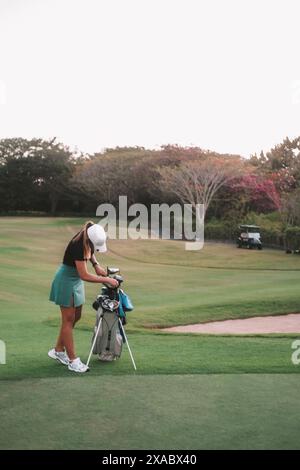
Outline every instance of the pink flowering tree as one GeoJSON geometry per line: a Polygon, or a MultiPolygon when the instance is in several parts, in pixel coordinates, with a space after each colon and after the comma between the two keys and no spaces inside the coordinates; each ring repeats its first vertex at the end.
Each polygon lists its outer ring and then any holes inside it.
{"type": "Polygon", "coordinates": [[[268,177],[262,176],[253,173],[249,173],[228,183],[229,184],[228,190],[231,195],[231,199],[236,200],[235,206],[238,208],[241,215],[245,215],[248,211],[253,210],[263,213],[281,209],[281,200],[278,192],[272,179],[268,177]]]}

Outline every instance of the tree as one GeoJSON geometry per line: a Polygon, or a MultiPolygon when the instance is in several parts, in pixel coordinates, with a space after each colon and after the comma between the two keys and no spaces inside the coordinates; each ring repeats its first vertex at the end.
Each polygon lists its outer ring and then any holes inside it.
{"type": "Polygon", "coordinates": [[[160,170],[161,178],[160,184],[176,195],[182,203],[191,204],[194,214],[197,216],[196,206],[203,203],[204,214],[204,218],[211,203],[216,194],[226,183],[235,178],[243,171],[243,164],[240,157],[205,153],[199,158],[184,162],[177,167],[165,167],[160,170]]]}
{"type": "Polygon", "coordinates": [[[280,197],[272,179],[252,173],[250,173],[228,183],[232,191],[233,195],[241,201],[243,201],[244,209],[240,212],[244,214],[250,211],[255,211],[264,213],[280,209],[281,204],[280,197]]]}
{"type": "Polygon", "coordinates": [[[134,148],[126,148],[107,149],[104,153],[95,154],[78,167],[72,181],[73,186],[75,187],[97,207],[100,203],[104,203],[108,202],[117,205],[119,200],[119,196],[123,195],[127,196],[129,204],[136,202],[146,202],[140,200],[145,192],[145,182],[150,180],[147,176],[148,172],[148,160],[153,151],[146,150],[140,147],[134,148]]]}
{"type": "Polygon", "coordinates": [[[32,139],[30,140],[19,138],[13,139],[4,139],[0,141],[0,184],[1,206],[2,210],[42,210],[46,211],[50,210],[53,215],[55,213],[59,200],[65,197],[69,197],[70,188],[69,183],[73,170],[74,162],[72,155],[68,148],[54,139],[47,140],[39,139],[32,139]]]}
{"type": "Polygon", "coordinates": [[[69,148],[61,143],[56,141],[56,138],[49,141],[45,140],[41,140],[35,150],[35,161],[36,167],[34,171],[35,178],[34,181],[39,193],[46,196],[50,204],[50,212],[53,216],[56,212],[59,201],[65,198],[70,199],[71,195],[70,181],[73,173],[75,161],[69,148]]]}
{"type": "Polygon", "coordinates": [[[0,201],[1,209],[6,211],[11,210],[32,210],[36,197],[35,193],[34,176],[35,163],[34,162],[34,149],[38,140],[36,139],[29,140],[21,138],[14,138],[10,139],[4,139],[0,140],[0,201]]]}
{"type": "Polygon", "coordinates": [[[268,152],[265,155],[262,151],[260,157],[254,156],[250,159],[250,163],[257,167],[266,174],[274,174],[278,173],[289,178],[293,178],[299,187],[300,185],[300,137],[291,140],[288,137],[284,139],[282,143],[275,146],[268,152]]]}
{"type": "Polygon", "coordinates": [[[283,196],[282,200],[282,204],[280,209],[281,219],[285,227],[290,226],[296,225],[300,226],[300,188],[298,188],[291,193],[287,193],[283,196]]]}
{"type": "Polygon", "coordinates": [[[270,167],[273,170],[287,169],[288,168],[299,171],[300,155],[300,137],[290,140],[287,136],[281,144],[277,145],[268,152],[266,154],[266,165],[270,167]]]}

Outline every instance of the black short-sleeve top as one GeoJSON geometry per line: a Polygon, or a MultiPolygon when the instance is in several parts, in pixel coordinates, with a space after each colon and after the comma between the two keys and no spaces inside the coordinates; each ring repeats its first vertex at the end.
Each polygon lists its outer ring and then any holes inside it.
{"type": "MultiPolygon", "coordinates": [[[[63,264],[74,267],[76,267],[75,260],[82,261],[86,261],[88,260],[84,257],[83,240],[83,236],[80,237],[79,240],[75,241],[74,239],[79,234],[76,234],[72,240],[68,244],[64,254],[63,260],[63,264]]],[[[89,244],[91,249],[91,256],[94,252],[94,248],[93,245],[89,240],[89,244]]]]}

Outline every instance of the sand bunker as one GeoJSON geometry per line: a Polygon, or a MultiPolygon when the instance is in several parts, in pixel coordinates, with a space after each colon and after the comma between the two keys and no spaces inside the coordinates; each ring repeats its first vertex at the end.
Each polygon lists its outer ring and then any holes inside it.
{"type": "Polygon", "coordinates": [[[300,313],[295,314],[281,315],[273,316],[255,317],[244,319],[240,319],[220,321],[173,327],[163,329],[163,331],[173,332],[192,333],[223,334],[255,334],[278,333],[300,333],[300,313]]]}

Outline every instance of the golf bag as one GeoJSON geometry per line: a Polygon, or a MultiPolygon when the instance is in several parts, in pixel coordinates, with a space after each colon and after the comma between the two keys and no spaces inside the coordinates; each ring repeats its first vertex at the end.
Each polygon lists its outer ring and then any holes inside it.
{"type": "MultiPolygon", "coordinates": [[[[93,308],[97,311],[96,318],[96,323],[94,329],[94,334],[92,340],[93,350],[93,354],[98,354],[100,361],[113,361],[121,356],[123,343],[126,341],[125,332],[123,327],[126,323],[126,312],[131,311],[133,307],[129,298],[122,289],[113,289],[103,286],[101,295],[99,295],[93,305],[93,308]]],[[[120,276],[118,280],[122,279],[120,276]]]]}
{"type": "Polygon", "coordinates": [[[105,361],[113,361],[121,356],[123,343],[123,338],[120,331],[119,320],[118,301],[109,301],[113,310],[106,310],[103,304],[105,300],[104,296],[99,296],[96,302],[97,306],[96,322],[92,341],[93,344],[100,322],[101,323],[93,350],[93,354],[98,354],[100,360],[105,361]]]}
{"type": "Polygon", "coordinates": [[[127,294],[120,288],[123,278],[118,274],[119,268],[107,268],[108,276],[118,281],[118,286],[114,288],[106,284],[102,289],[102,293],[98,295],[96,300],[93,304],[93,308],[97,311],[96,316],[96,322],[90,352],[87,361],[87,366],[89,365],[92,354],[98,354],[99,360],[104,361],[112,361],[120,357],[122,352],[123,342],[126,343],[134,369],[137,370],[136,366],[128,341],[123,325],[126,325],[126,312],[133,310],[133,306],[127,294]]]}

